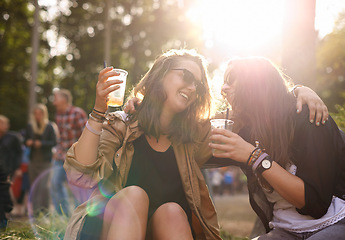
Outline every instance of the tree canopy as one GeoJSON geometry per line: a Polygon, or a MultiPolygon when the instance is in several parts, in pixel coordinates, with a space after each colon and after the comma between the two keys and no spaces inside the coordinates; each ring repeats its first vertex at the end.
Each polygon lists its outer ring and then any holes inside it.
{"type": "Polygon", "coordinates": [[[339,16],[334,28],[333,32],[329,34],[320,41],[317,50],[317,79],[316,83],[317,85],[316,89],[320,94],[322,98],[331,111],[335,111],[335,104],[344,104],[345,102],[345,31],[345,12],[342,12],[339,16]]]}
{"type": "MultiPolygon", "coordinates": [[[[103,68],[105,36],[105,31],[109,31],[111,38],[110,56],[111,60],[108,65],[125,69],[129,72],[127,84],[127,96],[131,89],[148,69],[156,56],[171,48],[195,48],[201,53],[212,53],[212,57],[222,50],[215,48],[206,50],[203,42],[201,25],[191,21],[187,16],[186,11],[196,0],[171,0],[167,1],[155,0],[108,0],[111,6],[106,6],[107,0],[89,0],[84,1],[70,0],[59,0],[56,5],[41,5],[39,10],[40,22],[39,32],[40,36],[37,85],[35,89],[38,102],[47,104],[52,121],[55,111],[50,101],[53,88],[57,87],[69,89],[74,97],[74,104],[82,108],[86,111],[90,111],[94,102],[96,84],[98,72],[103,68]],[[111,20],[110,29],[106,30],[105,19],[107,9],[111,20]]],[[[1,0],[0,5],[1,20],[0,25],[0,113],[10,117],[12,129],[16,130],[24,128],[27,123],[30,74],[31,46],[32,29],[34,22],[34,4],[25,0],[1,0]]],[[[339,18],[334,31],[317,44],[317,89],[331,110],[336,103],[342,104],[344,100],[345,54],[345,29],[344,25],[345,14],[343,13],[339,18]]]]}

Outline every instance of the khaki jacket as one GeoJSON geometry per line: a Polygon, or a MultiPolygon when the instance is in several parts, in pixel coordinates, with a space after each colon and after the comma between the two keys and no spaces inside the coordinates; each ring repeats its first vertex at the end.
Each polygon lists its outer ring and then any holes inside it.
{"type": "MultiPolygon", "coordinates": [[[[114,191],[117,192],[122,189],[126,182],[134,152],[133,142],[144,133],[138,129],[137,122],[130,124],[124,120],[123,113],[117,112],[112,115],[112,120],[103,125],[103,132],[101,136],[98,151],[98,158],[92,165],[84,165],[78,162],[75,157],[74,150],[75,145],[72,146],[67,153],[66,160],[64,165],[69,183],[86,188],[95,188],[89,200],[77,207],[71,217],[66,230],[65,239],[73,240],[77,239],[87,212],[95,211],[100,208],[107,202],[107,194],[114,191]]],[[[211,199],[203,176],[199,168],[212,156],[211,150],[208,146],[208,138],[210,131],[210,125],[208,121],[199,124],[199,144],[178,144],[173,142],[172,144],[186,197],[193,215],[199,220],[202,229],[202,233],[197,235],[196,239],[221,239],[219,229],[215,208],[211,199]]]]}

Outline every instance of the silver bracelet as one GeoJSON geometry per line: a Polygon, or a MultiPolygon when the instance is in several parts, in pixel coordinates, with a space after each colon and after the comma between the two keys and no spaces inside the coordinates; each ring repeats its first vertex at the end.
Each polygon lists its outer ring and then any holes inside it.
{"type": "Polygon", "coordinates": [[[297,98],[297,95],[295,94],[295,90],[300,87],[303,87],[303,85],[295,85],[291,90],[292,93],[295,98],[297,98]]]}
{"type": "Polygon", "coordinates": [[[102,134],[103,130],[103,129],[100,131],[98,131],[94,129],[89,125],[88,120],[86,123],[86,128],[91,132],[99,136],[102,134]]]}

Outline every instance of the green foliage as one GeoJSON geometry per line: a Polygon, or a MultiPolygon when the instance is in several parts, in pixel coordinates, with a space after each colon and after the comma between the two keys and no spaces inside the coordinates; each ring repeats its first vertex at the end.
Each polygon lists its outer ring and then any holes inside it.
{"type": "MultiPolygon", "coordinates": [[[[195,26],[192,26],[185,17],[185,9],[178,6],[178,1],[171,1],[167,3],[164,1],[155,1],[149,0],[135,1],[124,0],[120,1],[111,1],[113,5],[110,10],[112,19],[111,26],[111,61],[108,65],[125,69],[129,72],[127,84],[127,95],[132,86],[138,82],[143,74],[147,71],[150,64],[162,51],[172,48],[180,48],[186,45],[190,48],[199,48],[202,44],[195,37],[198,33],[195,26]],[[194,28],[194,32],[189,30],[194,28]]],[[[95,87],[97,76],[103,65],[104,55],[104,37],[105,1],[94,0],[90,0],[82,4],[74,2],[70,9],[71,15],[63,15],[56,19],[54,24],[59,27],[59,34],[66,37],[70,42],[67,53],[72,55],[73,59],[69,61],[61,61],[65,76],[60,79],[59,86],[71,90],[75,98],[75,104],[85,109],[91,109],[94,101],[95,87]]]]}
{"type": "Polygon", "coordinates": [[[28,30],[30,26],[29,22],[32,17],[32,13],[27,9],[27,0],[18,0],[16,1],[0,1],[0,16],[2,19],[0,22],[0,102],[0,114],[3,114],[7,116],[11,119],[11,126],[15,128],[26,122],[27,111],[28,85],[28,80],[25,76],[27,75],[30,64],[30,56],[28,53],[28,49],[30,46],[30,33],[28,30]]]}
{"type": "Polygon", "coordinates": [[[342,12],[339,16],[334,28],[334,31],[326,36],[319,44],[317,51],[317,89],[320,93],[326,104],[331,111],[335,111],[335,105],[345,103],[345,57],[345,12],[342,12]]]}
{"type": "MultiPolygon", "coordinates": [[[[44,240],[58,240],[63,239],[66,226],[68,221],[67,217],[56,214],[45,214],[41,213],[36,219],[37,219],[36,223],[30,224],[30,221],[13,222],[9,225],[12,225],[0,233],[0,239],[5,239],[18,240],[22,239],[31,240],[41,239],[44,240]]],[[[221,230],[221,236],[223,240],[246,240],[249,238],[243,237],[234,236],[227,232],[221,230]]]]}
{"type": "MultiPolygon", "coordinates": [[[[74,104],[82,108],[88,112],[92,109],[95,97],[95,88],[99,71],[103,68],[104,52],[105,18],[105,0],[92,0],[82,1],[70,0],[67,7],[58,6],[55,17],[48,15],[49,6],[40,6],[40,49],[38,59],[39,67],[36,92],[38,101],[48,105],[50,119],[54,119],[54,109],[49,99],[53,88],[57,87],[69,89],[74,97],[74,104]],[[47,36],[54,34],[57,40],[66,40],[66,48],[61,52],[57,52],[53,42],[47,36]]],[[[179,0],[167,1],[141,0],[137,1],[129,0],[111,1],[112,5],[110,9],[112,21],[111,26],[111,62],[107,64],[128,70],[127,95],[132,86],[139,81],[157,55],[170,48],[196,48],[202,52],[201,29],[190,22],[185,15],[185,11],[194,0],[184,1],[183,6],[179,0]]],[[[8,116],[11,121],[12,129],[17,130],[25,127],[27,118],[29,90],[31,49],[31,35],[33,19],[33,9],[32,4],[25,0],[7,1],[0,2],[1,16],[5,21],[0,21],[0,74],[1,78],[0,89],[0,113],[8,116]]],[[[57,4],[61,4],[58,0],[57,4]]]]}
{"type": "MultiPolygon", "coordinates": [[[[99,71],[103,68],[104,52],[105,20],[105,0],[89,0],[83,1],[69,0],[67,6],[58,5],[67,1],[57,1],[56,15],[52,16],[47,13],[51,10],[49,6],[40,6],[40,47],[38,59],[37,101],[48,105],[50,120],[54,119],[55,110],[49,99],[54,87],[66,88],[70,90],[74,98],[74,104],[82,108],[87,112],[91,110],[95,97],[95,88],[99,71]],[[66,40],[65,48],[57,52],[54,42],[48,36],[55,35],[57,41],[66,40]]],[[[112,4],[110,9],[111,23],[111,61],[108,65],[125,69],[129,72],[126,95],[141,78],[157,55],[171,48],[195,48],[201,53],[205,52],[202,34],[201,25],[193,24],[186,15],[186,11],[197,0],[188,0],[184,1],[176,0],[167,1],[147,0],[121,0],[117,1],[109,0],[112,4]]],[[[31,48],[31,34],[33,22],[33,7],[31,1],[21,0],[2,0],[0,4],[0,71],[0,113],[8,116],[11,121],[11,129],[16,130],[24,128],[27,122],[30,72],[31,48]]],[[[335,104],[344,102],[345,76],[345,26],[344,22],[345,12],[340,17],[334,31],[322,40],[318,46],[317,61],[317,89],[332,112],[335,104]]]]}
{"type": "Polygon", "coordinates": [[[337,111],[336,113],[331,113],[332,118],[334,119],[338,126],[341,130],[345,131],[345,104],[342,106],[338,104],[336,104],[335,107],[337,111]]]}
{"type": "Polygon", "coordinates": [[[221,238],[224,240],[246,240],[250,239],[246,237],[242,237],[234,236],[227,232],[223,231],[221,231],[221,238]]]}
{"type": "Polygon", "coordinates": [[[41,212],[35,217],[35,221],[31,222],[27,221],[10,222],[9,227],[0,233],[0,239],[12,239],[16,240],[23,239],[27,239],[32,240],[36,239],[49,240],[58,240],[63,239],[65,231],[68,221],[68,217],[62,215],[62,216],[56,213],[45,213],[41,212]]]}

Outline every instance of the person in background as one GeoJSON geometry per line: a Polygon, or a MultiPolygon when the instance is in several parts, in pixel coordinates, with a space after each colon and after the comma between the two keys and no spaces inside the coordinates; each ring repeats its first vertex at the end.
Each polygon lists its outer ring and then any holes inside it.
{"type": "Polygon", "coordinates": [[[7,226],[7,218],[6,214],[12,210],[13,204],[11,198],[10,192],[10,188],[12,180],[15,176],[21,175],[20,167],[22,155],[22,146],[20,138],[14,133],[9,130],[10,126],[10,122],[8,118],[4,115],[0,115],[0,229],[7,226]]]}
{"type": "Polygon", "coordinates": [[[48,112],[47,107],[43,104],[37,104],[33,109],[33,111],[30,116],[30,120],[25,133],[24,140],[25,145],[30,149],[29,162],[29,176],[31,189],[29,201],[31,204],[34,215],[40,211],[46,211],[49,209],[50,197],[47,180],[49,176],[47,173],[51,166],[52,155],[52,149],[56,144],[56,137],[55,130],[52,123],[48,120],[48,112]]]}
{"type": "Polygon", "coordinates": [[[222,90],[231,106],[233,111],[232,115],[235,122],[234,128],[237,133],[220,129],[213,129],[210,141],[216,141],[220,144],[210,143],[210,147],[225,152],[221,153],[213,153],[214,157],[231,159],[238,162],[248,177],[248,186],[252,207],[260,218],[267,233],[257,238],[261,240],[272,239],[307,239],[314,240],[329,239],[336,240],[344,239],[345,227],[345,145],[338,127],[331,117],[321,125],[309,123],[309,110],[307,106],[303,106],[302,111],[296,115],[296,99],[288,89],[289,79],[268,59],[262,57],[237,58],[230,61],[226,70],[222,90]]]}
{"type": "Polygon", "coordinates": [[[217,168],[215,169],[211,169],[211,185],[213,192],[214,196],[222,195],[221,187],[223,180],[224,177],[222,171],[221,173],[221,169],[217,168]]]}
{"type": "MultiPolygon", "coordinates": [[[[72,95],[69,90],[63,89],[58,89],[53,91],[54,97],[53,104],[56,109],[55,121],[58,127],[59,135],[56,151],[53,157],[53,169],[51,185],[51,193],[53,202],[56,210],[59,214],[63,213],[68,216],[70,211],[68,201],[68,194],[66,184],[66,174],[63,166],[67,151],[73,143],[77,141],[81,134],[85,125],[87,118],[85,111],[78,107],[72,105],[73,99],[72,95]]],[[[72,188],[73,192],[78,202],[84,201],[79,197],[84,195],[83,190],[78,188],[72,188]]]]}

